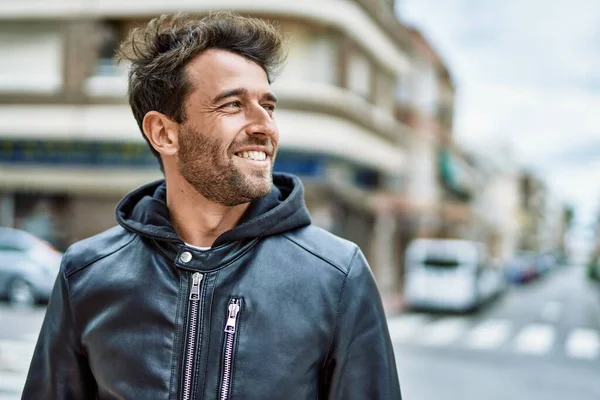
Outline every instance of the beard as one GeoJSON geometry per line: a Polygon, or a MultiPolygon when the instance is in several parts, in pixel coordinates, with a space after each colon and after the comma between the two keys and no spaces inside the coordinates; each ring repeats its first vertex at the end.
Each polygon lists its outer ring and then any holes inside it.
{"type": "Polygon", "coordinates": [[[179,137],[179,154],[178,165],[180,173],[196,191],[210,201],[226,206],[234,206],[246,203],[265,196],[272,190],[272,172],[275,155],[275,150],[269,138],[256,136],[247,136],[245,140],[233,142],[227,149],[219,138],[203,134],[191,128],[182,126],[179,137]],[[234,160],[235,149],[250,145],[258,145],[273,149],[269,168],[255,169],[246,172],[237,166],[234,160]]]}

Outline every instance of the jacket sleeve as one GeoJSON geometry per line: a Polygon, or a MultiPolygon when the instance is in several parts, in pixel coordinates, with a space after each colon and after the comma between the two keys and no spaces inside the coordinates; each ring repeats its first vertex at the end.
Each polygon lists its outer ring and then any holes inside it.
{"type": "Polygon", "coordinates": [[[77,331],[74,323],[67,281],[65,274],[65,265],[67,256],[65,253],[51,296],[30,366],[22,397],[23,400],[43,399],[52,400],[64,400],[91,399],[96,398],[96,385],[84,354],[81,348],[77,331]]]}
{"type": "Polygon", "coordinates": [[[327,391],[329,400],[401,400],[401,395],[394,353],[380,296],[372,273],[361,251],[357,250],[344,283],[338,307],[338,319],[335,336],[325,369],[327,391]]]}

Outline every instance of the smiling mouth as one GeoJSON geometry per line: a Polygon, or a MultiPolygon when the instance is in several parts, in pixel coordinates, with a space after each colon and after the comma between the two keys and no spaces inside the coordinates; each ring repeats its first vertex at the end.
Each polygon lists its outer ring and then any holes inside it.
{"type": "Polygon", "coordinates": [[[249,160],[254,161],[266,161],[268,157],[266,153],[262,151],[243,151],[245,152],[241,152],[235,153],[236,156],[240,158],[249,160]]]}

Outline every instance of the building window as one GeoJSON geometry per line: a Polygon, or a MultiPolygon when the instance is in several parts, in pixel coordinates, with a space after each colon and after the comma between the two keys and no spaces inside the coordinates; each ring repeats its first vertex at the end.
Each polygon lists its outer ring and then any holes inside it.
{"type": "Polygon", "coordinates": [[[296,81],[310,82],[334,85],[337,83],[337,69],[339,52],[337,43],[329,32],[324,30],[313,31],[306,26],[289,23],[282,26],[283,30],[291,39],[288,47],[289,51],[286,63],[281,75],[278,80],[282,82],[289,81],[296,81]]]}
{"type": "Polygon", "coordinates": [[[395,115],[398,120],[412,127],[414,114],[413,109],[414,106],[412,93],[413,87],[412,77],[410,73],[401,76],[397,76],[393,87],[394,89],[395,115]]]}
{"type": "Polygon", "coordinates": [[[0,27],[0,61],[0,91],[22,93],[52,94],[61,90],[63,83],[63,65],[64,45],[63,36],[59,28],[50,26],[45,27],[34,24],[7,24],[0,27]]]}
{"type": "Polygon", "coordinates": [[[414,99],[416,107],[420,114],[427,117],[435,117],[438,111],[439,103],[439,88],[437,76],[434,66],[430,63],[423,63],[417,75],[415,85],[414,99]]]}
{"type": "Polygon", "coordinates": [[[372,76],[373,76],[372,65],[368,57],[357,49],[350,49],[347,58],[347,88],[354,93],[367,100],[371,100],[372,76]]]}
{"type": "Polygon", "coordinates": [[[127,87],[127,74],[130,63],[126,61],[117,64],[115,57],[118,47],[125,38],[130,29],[141,24],[136,21],[123,21],[109,20],[100,23],[99,41],[96,66],[94,72],[85,82],[84,91],[88,96],[95,97],[116,97],[121,98],[126,95],[127,87]]]}
{"type": "Polygon", "coordinates": [[[411,83],[409,75],[404,75],[396,78],[394,89],[394,94],[395,102],[399,105],[408,105],[411,101],[411,89],[412,91],[411,83]]]}
{"type": "Polygon", "coordinates": [[[98,63],[96,67],[95,75],[104,76],[109,76],[119,74],[115,60],[115,56],[121,39],[120,28],[119,24],[115,21],[106,21],[101,25],[100,38],[100,42],[98,56],[98,63]]]}

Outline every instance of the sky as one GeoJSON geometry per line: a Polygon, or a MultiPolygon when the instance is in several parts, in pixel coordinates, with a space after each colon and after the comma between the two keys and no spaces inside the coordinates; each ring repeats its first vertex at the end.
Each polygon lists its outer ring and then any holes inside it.
{"type": "Polygon", "coordinates": [[[600,210],[600,0],[396,0],[398,18],[419,28],[448,66],[457,87],[454,133],[456,142],[468,148],[506,146],[512,148],[521,165],[537,172],[556,196],[575,207],[578,224],[589,226],[600,210]]]}

